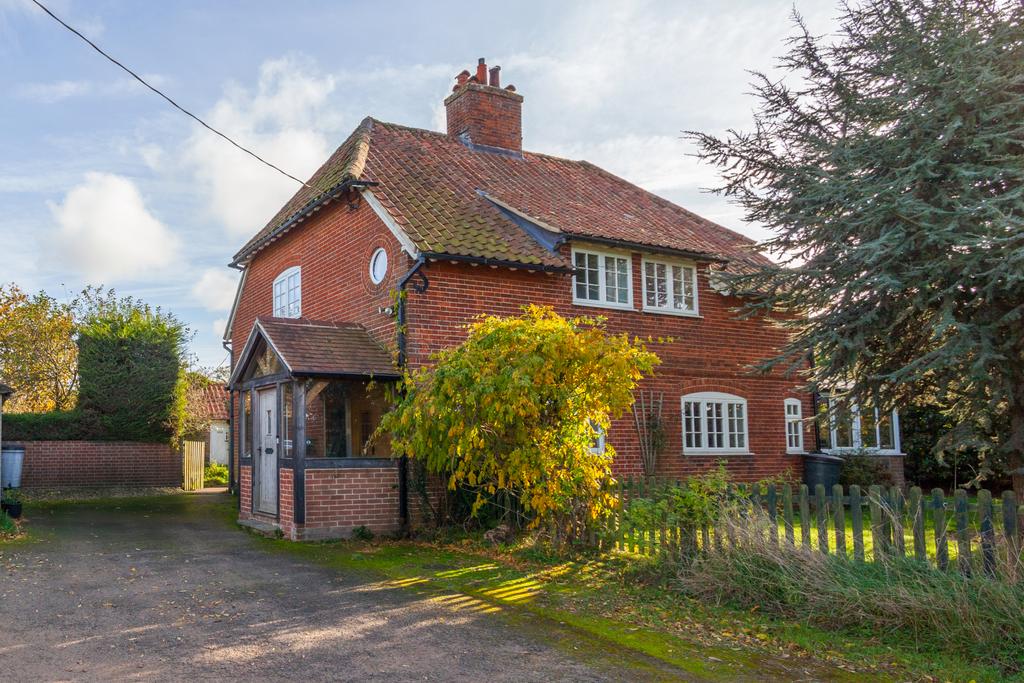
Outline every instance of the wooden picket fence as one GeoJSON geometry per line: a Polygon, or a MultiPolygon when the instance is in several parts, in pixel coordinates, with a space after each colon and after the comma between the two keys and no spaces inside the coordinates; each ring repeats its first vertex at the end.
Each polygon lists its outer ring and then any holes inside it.
{"type": "Polygon", "coordinates": [[[182,488],[187,491],[195,491],[203,488],[204,480],[205,456],[205,443],[200,441],[184,441],[182,448],[182,460],[183,466],[182,488]]]}
{"type": "MultiPolygon", "coordinates": [[[[724,501],[734,515],[763,523],[769,540],[860,562],[873,562],[889,557],[910,557],[944,570],[954,567],[966,576],[979,575],[1017,580],[1024,577],[1024,505],[1019,505],[1012,490],[996,501],[988,490],[979,490],[974,497],[961,488],[949,499],[940,488],[926,495],[916,486],[905,493],[897,487],[870,486],[866,491],[854,485],[845,490],[838,484],[829,491],[819,484],[812,493],[806,485],[774,484],[731,487],[724,501]]],[[[585,541],[602,549],[673,560],[686,558],[736,542],[729,525],[706,524],[694,529],[675,526],[666,512],[661,521],[642,529],[630,524],[626,512],[635,501],[656,499],[677,482],[657,479],[619,481],[614,492],[621,503],[600,529],[582,534],[585,541]]]]}

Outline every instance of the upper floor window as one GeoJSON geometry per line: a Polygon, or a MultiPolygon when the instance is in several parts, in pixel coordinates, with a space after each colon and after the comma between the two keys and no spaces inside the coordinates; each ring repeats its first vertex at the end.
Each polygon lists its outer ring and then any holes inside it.
{"type": "Polygon", "coordinates": [[[643,290],[644,294],[643,307],[645,311],[668,313],[683,315],[696,315],[698,311],[697,306],[697,290],[696,267],[691,264],[649,258],[645,257],[643,261],[643,290]]]}
{"type": "Polygon", "coordinates": [[[837,399],[822,395],[819,406],[819,421],[818,425],[821,448],[826,451],[851,449],[864,450],[880,453],[900,453],[899,419],[897,411],[883,412],[873,407],[862,408],[855,404],[844,408],[837,399]]]}
{"type": "Polygon", "coordinates": [[[273,317],[296,318],[301,317],[301,267],[295,266],[283,271],[273,282],[273,317]]]}
{"type": "Polygon", "coordinates": [[[702,392],[682,396],[683,441],[684,453],[695,454],[716,454],[749,453],[747,426],[747,401],[741,397],[729,394],[714,392],[702,392]]]}
{"type": "Polygon", "coordinates": [[[573,262],[575,269],[573,280],[573,301],[578,304],[625,308],[632,308],[631,260],[629,255],[577,249],[573,249],[573,262]]]}
{"type": "Polygon", "coordinates": [[[802,404],[800,400],[792,398],[787,398],[784,402],[787,453],[804,453],[803,437],[802,404]]]}

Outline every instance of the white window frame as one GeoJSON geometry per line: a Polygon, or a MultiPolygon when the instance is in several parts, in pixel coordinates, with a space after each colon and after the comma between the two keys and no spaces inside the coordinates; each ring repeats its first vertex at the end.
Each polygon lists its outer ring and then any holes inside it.
{"type": "MultiPolygon", "coordinates": [[[[837,441],[838,432],[837,425],[837,418],[833,406],[837,400],[823,394],[819,400],[825,403],[828,408],[829,432],[830,447],[821,449],[827,453],[846,453],[856,451],[861,451],[878,455],[902,455],[899,419],[898,411],[894,409],[889,415],[891,424],[893,448],[882,448],[878,446],[863,446],[861,431],[861,421],[859,405],[854,404],[849,407],[850,415],[851,445],[840,447],[834,445],[837,441]]],[[[880,414],[878,407],[874,408],[875,444],[881,444],[880,414]]]]}
{"type": "Polygon", "coordinates": [[[368,266],[369,277],[371,282],[376,285],[382,284],[387,277],[389,268],[389,258],[387,250],[382,247],[377,249],[372,254],[368,266]],[[384,271],[379,279],[375,277],[374,267],[377,262],[379,257],[383,257],[383,263],[384,271]]]}
{"type": "Polygon", "coordinates": [[[740,396],[719,392],[698,392],[681,396],[680,400],[682,427],[682,443],[684,455],[750,455],[749,413],[747,400],[740,396]],[[718,406],[720,411],[721,431],[716,433],[722,440],[723,446],[708,446],[709,436],[707,408],[708,404],[718,406]],[[699,445],[687,446],[687,419],[698,421],[699,427],[699,445]],[[729,406],[742,406],[742,430],[738,432],[732,429],[735,418],[730,416],[729,406]],[[729,446],[730,437],[742,433],[743,446],[729,446]],[[687,403],[694,403],[699,406],[696,416],[687,417],[687,403]]]}
{"type": "Polygon", "coordinates": [[[805,452],[804,445],[804,426],[802,412],[803,403],[798,399],[792,398],[786,398],[784,401],[784,408],[786,447],[787,454],[801,454],[805,452]],[[791,437],[795,437],[796,443],[794,444],[791,437]]]}
{"type": "Polygon", "coordinates": [[[632,264],[632,255],[627,252],[623,252],[574,247],[571,251],[571,257],[574,270],[571,284],[572,288],[572,300],[575,305],[628,310],[634,310],[633,295],[632,264]],[[598,287],[600,299],[596,300],[578,298],[577,293],[576,258],[577,254],[593,255],[598,257],[598,287]],[[626,263],[626,283],[627,301],[624,303],[616,301],[609,301],[605,298],[606,294],[606,262],[607,258],[624,259],[626,263]]]}
{"type": "Polygon", "coordinates": [[[599,455],[605,453],[607,442],[607,432],[602,427],[592,420],[590,420],[590,426],[594,433],[593,445],[588,449],[591,453],[599,455]]]}
{"type": "Polygon", "coordinates": [[[274,317],[289,318],[300,318],[302,313],[301,278],[301,268],[296,265],[283,271],[275,278],[272,288],[272,308],[274,317]],[[285,297],[283,308],[279,307],[279,299],[282,293],[285,297]],[[291,298],[293,291],[295,295],[295,301],[291,298]]]}
{"type": "Polygon", "coordinates": [[[673,315],[688,317],[699,317],[699,301],[697,267],[695,262],[644,256],[641,263],[642,292],[641,290],[642,311],[651,313],[673,315]],[[659,306],[649,306],[647,302],[647,289],[648,283],[647,264],[661,265],[666,268],[667,305],[663,307],[659,306]],[[691,270],[691,283],[693,290],[693,309],[676,309],[671,305],[674,298],[674,279],[671,272],[673,266],[691,270]]]}

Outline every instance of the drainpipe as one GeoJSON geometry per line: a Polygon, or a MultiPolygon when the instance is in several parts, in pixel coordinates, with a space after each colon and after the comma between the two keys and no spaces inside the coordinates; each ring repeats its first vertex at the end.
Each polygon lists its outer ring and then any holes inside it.
{"type": "MultiPolygon", "coordinates": [[[[421,271],[426,262],[426,257],[421,254],[407,273],[400,278],[397,284],[399,295],[397,303],[397,340],[398,354],[397,361],[400,369],[405,369],[407,365],[407,334],[406,330],[407,320],[406,310],[407,300],[407,285],[414,276],[418,274],[422,280],[422,285],[413,285],[413,289],[419,293],[425,292],[430,283],[421,271]]],[[[409,522],[408,487],[408,457],[404,454],[399,460],[399,509],[400,525],[403,532],[408,530],[409,522]]]]}

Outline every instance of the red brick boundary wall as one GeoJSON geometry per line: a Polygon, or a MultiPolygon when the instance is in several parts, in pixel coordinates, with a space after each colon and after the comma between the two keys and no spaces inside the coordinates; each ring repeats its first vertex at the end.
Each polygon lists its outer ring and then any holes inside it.
{"type": "Polygon", "coordinates": [[[21,483],[24,488],[125,485],[134,486],[158,486],[179,487],[182,482],[182,455],[173,451],[169,444],[128,442],[47,441],[31,441],[18,444],[26,448],[21,483]]]}

